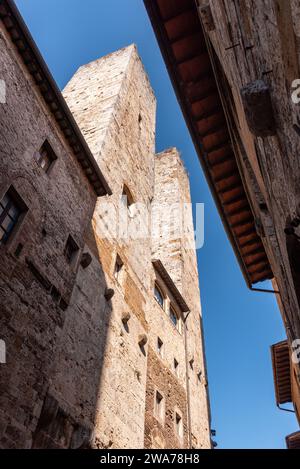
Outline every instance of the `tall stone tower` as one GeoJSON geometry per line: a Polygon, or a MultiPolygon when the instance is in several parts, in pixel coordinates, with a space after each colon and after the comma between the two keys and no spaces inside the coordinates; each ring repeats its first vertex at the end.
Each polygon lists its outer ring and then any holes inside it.
{"type": "MultiPolygon", "coordinates": [[[[210,448],[210,431],[205,362],[201,330],[201,312],[196,257],[193,242],[193,225],[190,205],[185,206],[184,216],[190,229],[184,236],[190,239],[168,233],[168,207],[175,204],[178,210],[191,202],[188,178],[176,148],[155,156],[155,131],[156,101],[135,46],[131,46],[80,68],[64,90],[64,96],[74,116],[113,192],[113,196],[99,200],[95,211],[88,246],[96,267],[100,262],[103,273],[95,271],[89,279],[79,277],[74,296],[74,307],[80,304],[80,311],[90,318],[97,318],[101,309],[103,316],[101,325],[90,322],[83,337],[90,343],[106,344],[101,349],[101,372],[97,377],[98,383],[96,403],[93,417],[91,412],[85,416],[91,423],[93,418],[93,445],[97,447],[149,447],[170,448],[183,447],[210,448]],[[143,235],[133,238],[120,235],[118,209],[126,194],[129,226],[143,213],[142,219],[145,223],[143,235]],[[155,225],[156,207],[162,216],[163,233],[156,237],[149,229],[155,225]],[[114,290],[114,295],[109,302],[103,301],[102,284],[114,290]]],[[[86,370],[83,359],[80,374],[83,381],[92,373],[92,367],[86,370]]],[[[67,373],[71,376],[64,381],[71,382],[76,379],[76,371],[69,368],[67,373]]],[[[59,388],[60,371],[53,383],[55,394],[59,388]]],[[[60,354],[64,354],[66,341],[63,337],[60,354]]],[[[74,329],[73,344],[76,334],[75,327],[69,326],[66,332],[70,337],[70,327],[74,329]]]]}
{"type": "Polygon", "coordinates": [[[11,1],[5,0],[0,7],[0,67],[7,97],[0,115],[0,248],[1,252],[0,275],[0,366],[0,448],[163,448],[210,448],[210,435],[205,364],[201,332],[201,314],[191,212],[190,205],[185,210],[186,229],[183,235],[175,230],[168,212],[172,204],[179,211],[184,202],[190,202],[188,179],[175,148],[155,156],[156,101],[135,46],[128,47],[80,68],[64,90],[66,104],[11,1]]]}

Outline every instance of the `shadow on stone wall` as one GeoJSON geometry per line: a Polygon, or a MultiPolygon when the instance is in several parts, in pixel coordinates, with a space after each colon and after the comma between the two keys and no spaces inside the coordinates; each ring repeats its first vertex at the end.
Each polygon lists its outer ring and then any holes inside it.
{"type": "Polygon", "coordinates": [[[108,288],[105,278],[103,267],[93,229],[91,223],[86,238],[86,244],[83,254],[89,254],[92,262],[87,266],[79,266],[75,285],[69,307],[66,312],[63,327],[59,336],[54,358],[53,367],[50,374],[41,412],[33,435],[32,448],[39,448],[84,449],[92,446],[95,417],[97,412],[106,344],[112,308],[111,302],[107,294],[108,288]]]}

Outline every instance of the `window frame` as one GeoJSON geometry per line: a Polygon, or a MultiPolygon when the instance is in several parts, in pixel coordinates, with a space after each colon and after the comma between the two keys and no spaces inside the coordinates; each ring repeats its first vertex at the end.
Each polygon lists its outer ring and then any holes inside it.
{"type": "Polygon", "coordinates": [[[58,159],[56,154],[48,140],[49,139],[46,139],[40,148],[35,154],[36,162],[41,170],[46,174],[49,175],[52,170],[54,165],[58,159]],[[49,163],[45,168],[42,164],[42,163],[45,158],[42,153],[46,152],[49,163]]]}
{"type": "Polygon", "coordinates": [[[182,332],[182,320],[181,315],[178,311],[176,307],[174,307],[174,304],[171,300],[169,304],[169,308],[168,315],[170,320],[174,328],[181,334],[182,332]],[[173,315],[176,319],[176,325],[172,319],[171,315],[173,315]]]}
{"type": "Polygon", "coordinates": [[[161,309],[165,311],[166,305],[166,296],[163,289],[160,286],[157,281],[155,281],[154,286],[154,298],[157,303],[161,308],[161,309]],[[156,294],[156,290],[158,292],[162,299],[162,305],[158,300],[156,294]]]}
{"type": "Polygon", "coordinates": [[[0,216],[0,229],[5,236],[6,233],[6,239],[2,241],[3,238],[0,239],[0,248],[7,247],[11,244],[15,237],[20,226],[24,219],[27,212],[28,212],[28,208],[26,204],[13,185],[11,185],[3,194],[0,200],[0,204],[3,210],[0,216]],[[8,231],[4,228],[2,226],[7,217],[14,223],[8,231]],[[8,213],[14,206],[17,210],[17,215],[15,219],[8,213]],[[8,205],[1,204],[6,196],[8,199],[8,205]]]}

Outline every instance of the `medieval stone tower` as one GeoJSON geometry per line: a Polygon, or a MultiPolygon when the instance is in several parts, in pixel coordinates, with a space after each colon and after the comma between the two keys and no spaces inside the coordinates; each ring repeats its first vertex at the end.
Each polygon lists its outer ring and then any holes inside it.
{"type": "Polygon", "coordinates": [[[64,99],[54,86],[36,50],[29,41],[10,2],[6,2],[1,11],[1,44],[0,63],[6,85],[7,100],[0,121],[1,162],[0,196],[3,224],[12,205],[17,213],[1,242],[2,261],[0,269],[1,337],[6,343],[8,359],[1,374],[0,446],[4,448],[211,448],[210,421],[200,299],[188,176],[175,147],[155,155],[156,100],[135,46],[130,46],[80,68],[63,91],[64,99]],[[22,52],[12,40],[9,27],[14,22],[14,39],[17,33],[22,37],[22,52]],[[181,218],[185,227],[182,233],[172,222],[181,218]],[[23,57],[24,46],[27,51],[26,62],[23,57]]]}
{"type": "MultiPolygon", "coordinates": [[[[136,240],[102,239],[101,206],[105,201],[101,200],[96,208],[93,221],[95,246],[103,263],[107,284],[115,290],[109,320],[108,334],[99,393],[99,412],[96,416],[95,436],[104,446],[115,445],[119,447],[174,447],[183,446],[210,447],[205,363],[202,346],[200,301],[195,247],[180,236],[170,236],[169,230],[162,230],[163,235],[155,237],[146,236],[136,240]],[[139,337],[148,337],[143,354],[139,345],[139,337]],[[170,307],[178,317],[175,325],[170,317],[170,307]],[[162,297],[162,305],[155,296],[159,291],[162,297]],[[185,301],[189,308],[181,306],[185,301]]],[[[127,194],[129,205],[142,204],[148,212],[155,204],[160,212],[160,223],[168,224],[170,207],[183,207],[191,201],[188,178],[176,149],[171,149],[155,156],[155,133],[156,101],[135,46],[129,47],[80,68],[64,91],[64,96],[101,169],[106,175],[113,194],[109,199],[117,210],[121,196],[127,194]]],[[[193,244],[193,222],[189,205],[187,217],[193,244]]]]}

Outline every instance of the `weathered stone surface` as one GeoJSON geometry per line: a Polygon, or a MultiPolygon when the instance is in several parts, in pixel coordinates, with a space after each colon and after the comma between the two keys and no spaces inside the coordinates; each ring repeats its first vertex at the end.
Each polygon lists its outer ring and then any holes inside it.
{"type": "Polygon", "coordinates": [[[217,29],[209,34],[211,42],[227,78],[233,98],[231,105],[234,112],[240,141],[245,150],[239,164],[256,219],[260,221],[260,231],[274,276],[274,289],[280,292],[277,298],[290,343],[300,336],[300,282],[295,263],[299,263],[299,226],[291,227],[291,221],[299,218],[300,193],[299,188],[300,162],[299,158],[300,150],[300,106],[292,98],[292,92],[296,90],[292,83],[300,78],[300,57],[299,2],[295,0],[266,0],[259,2],[244,0],[237,2],[212,0],[211,5],[217,29]],[[270,101],[271,101],[276,125],[275,133],[263,130],[268,129],[272,114],[270,101]],[[241,100],[240,89],[244,89],[243,96],[244,106],[241,100]],[[257,87],[262,79],[265,84],[257,87]],[[236,47],[230,48],[233,43],[236,47]],[[254,83],[254,88],[249,83],[254,83]]]}
{"type": "Polygon", "coordinates": [[[198,7],[198,9],[204,28],[208,31],[212,31],[215,29],[215,25],[213,15],[212,13],[210,4],[209,3],[198,7]]]}
{"type": "Polygon", "coordinates": [[[66,140],[57,126],[16,51],[0,21],[0,74],[6,85],[6,103],[0,104],[0,201],[9,187],[13,186],[29,209],[7,244],[0,246],[1,255],[0,272],[0,333],[7,346],[7,365],[1,365],[0,427],[3,425],[3,438],[0,443],[1,447],[30,447],[38,422],[53,370],[54,360],[58,339],[61,335],[66,313],[60,309],[58,300],[59,296],[66,302],[70,301],[77,272],[77,266],[71,266],[65,261],[64,248],[70,233],[82,249],[86,233],[96,202],[96,197],[66,140]],[[47,138],[58,157],[49,175],[37,164],[35,154],[47,138]],[[17,257],[15,253],[20,243],[24,247],[17,257]]]}
{"type": "MultiPolygon", "coordinates": [[[[113,225],[107,224],[112,236],[104,232],[106,203],[117,214],[125,185],[130,190],[135,205],[143,204],[149,217],[154,199],[160,199],[190,201],[188,180],[176,149],[155,157],[155,130],[156,104],[154,95],[135,47],[131,46],[80,68],[64,90],[64,95],[84,136],[113,191],[113,196],[97,199],[66,141],[58,129],[1,24],[0,71],[7,84],[8,100],[0,116],[1,171],[0,176],[0,199],[12,183],[30,209],[8,246],[0,246],[2,257],[0,268],[1,335],[8,345],[8,363],[1,369],[0,424],[0,447],[69,448],[130,448],[157,445],[161,437],[161,444],[175,448],[188,446],[193,434],[193,444],[199,447],[210,447],[209,423],[206,388],[197,379],[196,369],[188,374],[189,392],[187,385],[186,337],[188,349],[195,357],[195,363],[206,373],[202,345],[199,291],[195,251],[187,249],[178,239],[174,245],[162,242],[156,247],[149,236],[129,241],[113,231],[113,225]],[[171,276],[191,307],[187,334],[178,331],[171,321],[167,310],[163,312],[153,297],[156,275],[151,261],[154,253],[161,255],[171,276]],[[164,390],[167,403],[166,430],[156,436],[151,397],[153,382],[164,390]],[[37,166],[34,155],[47,137],[58,158],[48,176],[37,166]],[[79,246],[78,257],[75,264],[69,265],[64,254],[65,244],[70,234],[79,246]],[[175,411],[183,418],[183,438],[178,441],[174,424],[175,411]],[[157,340],[161,335],[164,342],[164,359],[160,359],[156,350],[157,340]],[[122,277],[115,277],[115,267],[117,257],[123,262],[122,277]],[[21,241],[24,247],[18,258],[13,254],[21,241]],[[179,364],[174,371],[174,358],[179,364]],[[170,170],[170,185],[166,179],[170,170]]],[[[131,210],[129,217],[134,228],[136,212],[131,210]]]]}
{"type": "Polygon", "coordinates": [[[254,135],[260,137],[265,137],[274,135],[276,132],[276,126],[269,88],[263,80],[257,80],[248,84],[242,88],[241,92],[245,113],[249,128],[254,135]]]}

